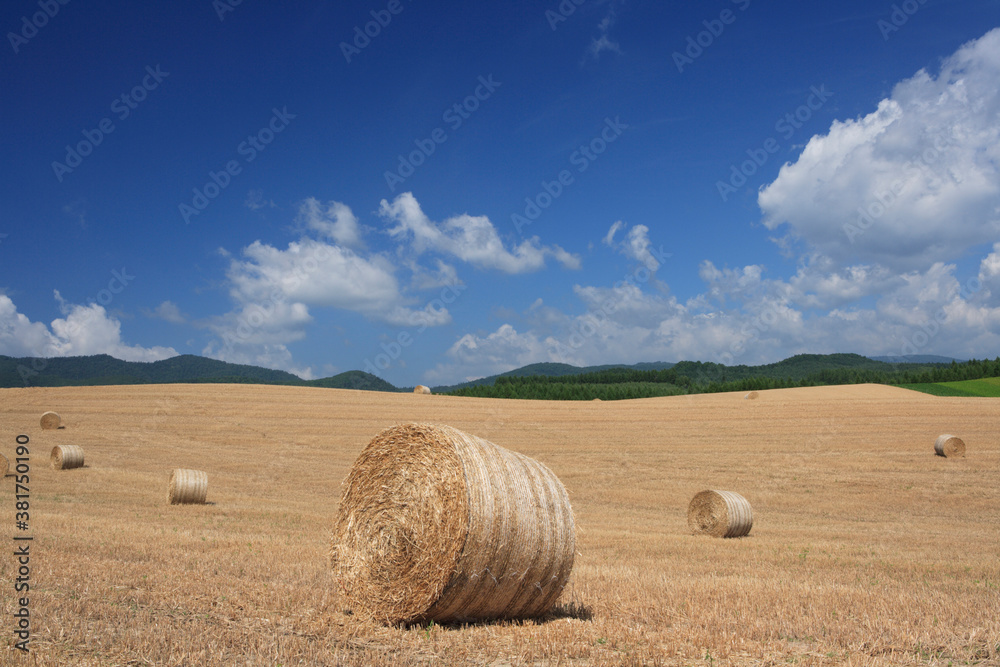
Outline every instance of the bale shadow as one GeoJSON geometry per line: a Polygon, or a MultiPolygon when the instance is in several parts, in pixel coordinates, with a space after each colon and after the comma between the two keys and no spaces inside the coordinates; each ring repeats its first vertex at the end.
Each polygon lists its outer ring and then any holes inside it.
{"type": "Polygon", "coordinates": [[[570,602],[558,605],[552,609],[547,618],[554,620],[566,618],[570,618],[583,621],[591,621],[593,618],[592,608],[577,600],[572,600],[570,602]]]}
{"type": "MultiPolygon", "coordinates": [[[[567,618],[590,622],[593,618],[592,608],[581,602],[574,600],[567,603],[557,605],[544,615],[537,617],[517,619],[498,619],[458,620],[440,623],[433,621],[416,621],[398,625],[406,630],[419,629],[429,630],[433,625],[450,630],[458,630],[469,627],[479,627],[501,625],[543,625],[547,623],[567,618]]],[[[344,610],[345,615],[351,615],[350,610],[344,610]]]]}

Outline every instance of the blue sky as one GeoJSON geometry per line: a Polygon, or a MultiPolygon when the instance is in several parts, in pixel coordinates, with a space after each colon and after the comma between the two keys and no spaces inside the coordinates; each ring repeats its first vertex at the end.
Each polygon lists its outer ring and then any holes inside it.
{"type": "Polygon", "coordinates": [[[291,8],[250,0],[193,0],[159,4],[18,0],[0,9],[2,102],[0,196],[0,354],[45,357],[101,353],[144,362],[187,353],[289,370],[309,379],[362,368],[399,385],[453,383],[540,361],[588,364],[691,359],[756,365],[800,353],[1000,355],[1000,9],[998,0],[810,3],[739,0],[683,4],[604,0],[525,1],[444,7],[410,0],[358,3],[312,2],[291,8]]]}

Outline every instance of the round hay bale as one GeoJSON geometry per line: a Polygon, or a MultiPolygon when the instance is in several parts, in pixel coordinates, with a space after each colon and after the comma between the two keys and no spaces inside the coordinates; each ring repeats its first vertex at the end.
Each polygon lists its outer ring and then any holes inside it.
{"type": "Polygon", "coordinates": [[[688,525],[694,533],[727,538],[745,536],[751,531],[753,521],[751,505],[743,496],[734,492],[713,490],[708,490],[697,493],[688,506],[688,525]]]}
{"type": "Polygon", "coordinates": [[[206,503],[208,481],[207,472],[188,469],[174,469],[170,475],[168,485],[168,503],[172,505],[177,504],[202,504],[206,503]]]}
{"type": "Polygon", "coordinates": [[[946,457],[965,457],[966,447],[964,441],[956,436],[948,434],[943,434],[938,437],[934,446],[936,455],[946,457]]]}
{"type": "Polygon", "coordinates": [[[61,425],[61,418],[59,414],[48,410],[47,412],[43,413],[40,419],[40,425],[43,430],[59,429],[61,425]]]}
{"type": "Polygon", "coordinates": [[[6,477],[9,471],[9,461],[5,455],[0,454],[0,477],[6,477]]]}
{"type": "Polygon", "coordinates": [[[750,391],[752,392],[747,393],[744,398],[747,400],[755,400],[759,398],[759,394],[755,391],[750,391]]]}
{"type": "Polygon", "coordinates": [[[570,576],[575,552],[575,525],[567,492],[556,476],[542,463],[451,427],[425,424],[402,424],[378,433],[358,458],[345,481],[330,556],[343,601],[357,614],[385,623],[450,622],[538,617],[545,614],[555,603],[570,576]]]}
{"type": "Polygon", "coordinates": [[[433,394],[430,388],[424,385],[417,385],[414,389],[414,394],[433,394]]]}
{"type": "Polygon", "coordinates": [[[52,467],[57,470],[64,470],[82,467],[84,464],[84,452],[82,447],[74,445],[59,445],[52,448],[50,459],[52,467]]]}

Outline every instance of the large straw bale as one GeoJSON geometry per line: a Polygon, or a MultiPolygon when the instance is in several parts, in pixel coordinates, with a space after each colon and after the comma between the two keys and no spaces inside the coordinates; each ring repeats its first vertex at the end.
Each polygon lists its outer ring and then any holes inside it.
{"type": "Polygon", "coordinates": [[[61,427],[61,416],[57,413],[52,411],[48,411],[43,413],[40,419],[40,425],[43,430],[57,429],[61,427]]]}
{"type": "Polygon", "coordinates": [[[759,394],[755,391],[750,391],[752,392],[747,393],[744,398],[747,400],[755,400],[759,398],[759,394]]]}
{"type": "Polygon", "coordinates": [[[962,439],[950,434],[943,434],[938,437],[935,443],[935,453],[940,456],[947,457],[965,457],[966,451],[966,445],[962,439]]]}
{"type": "Polygon", "coordinates": [[[748,501],[738,493],[727,491],[708,490],[697,493],[688,506],[688,525],[694,533],[720,537],[742,537],[749,533],[753,524],[752,510],[748,501]]]}
{"type": "Polygon", "coordinates": [[[433,394],[430,388],[424,385],[417,385],[414,389],[414,394],[433,394]]]}
{"type": "Polygon", "coordinates": [[[454,622],[543,616],[554,604],[567,582],[574,561],[575,527],[567,492],[555,475],[542,463],[447,426],[405,424],[381,431],[362,452],[345,481],[330,555],[342,599],[356,614],[385,623],[406,623],[422,621],[454,622]]]}
{"type": "Polygon", "coordinates": [[[75,445],[56,445],[51,451],[50,461],[53,468],[57,470],[64,470],[82,467],[84,464],[84,452],[82,447],[75,445]]]}
{"type": "Polygon", "coordinates": [[[206,472],[197,470],[185,469],[174,469],[170,475],[168,483],[168,504],[205,504],[207,495],[208,477],[206,472]]]}

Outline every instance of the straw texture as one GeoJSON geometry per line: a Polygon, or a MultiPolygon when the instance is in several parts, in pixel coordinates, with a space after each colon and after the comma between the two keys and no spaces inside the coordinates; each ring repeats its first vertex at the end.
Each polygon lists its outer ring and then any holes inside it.
{"type": "Polygon", "coordinates": [[[357,613],[384,623],[449,622],[536,617],[543,615],[555,604],[571,572],[575,550],[575,525],[566,489],[545,465],[448,426],[406,424],[380,431],[362,452],[345,481],[330,556],[343,601],[357,613]]]}
{"type": "Polygon", "coordinates": [[[430,388],[424,385],[417,385],[414,389],[414,394],[431,394],[432,392],[430,388]]]}
{"type": "Polygon", "coordinates": [[[0,477],[6,477],[9,471],[9,461],[5,455],[0,454],[0,477]]]}
{"type": "Polygon", "coordinates": [[[52,448],[50,459],[52,467],[57,470],[62,470],[82,467],[84,464],[84,452],[82,447],[74,445],[59,445],[52,448]]]}
{"type": "Polygon", "coordinates": [[[726,538],[746,536],[750,531],[753,523],[752,510],[748,501],[742,495],[729,491],[707,490],[695,495],[688,507],[688,525],[694,533],[726,538]]]}
{"type": "Polygon", "coordinates": [[[40,425],[43,430],[58,429],[61,424],[61,418],[59,414],[48,410],[47,412],[43,413],[40,419],[40,425]]]}
{"type": "Polygon", "coordinates": [[[207,472],[188,469],[174,469],[170,475],[168,485],[168,504],[202,504],[206,503],[208,481],[207,472]]]}
{"type": "Polygon", "coordinates": [[[966,447],[964,441],[956,436],[948,434],[943,434],[938,437],[935,443],[935,451],[937,455],[945,457],[965,457],[966,447]]]}

